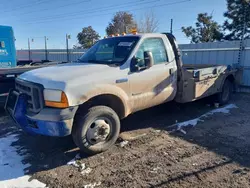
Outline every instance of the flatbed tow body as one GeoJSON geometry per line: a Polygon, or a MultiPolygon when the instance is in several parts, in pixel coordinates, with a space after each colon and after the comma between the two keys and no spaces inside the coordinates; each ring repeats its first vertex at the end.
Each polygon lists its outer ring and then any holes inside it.
{"type": "Polygon", "coordinates": [[[183,103],[190,102],[209,96],[222,91],[222,84],[220,83],[224,83],[225,79],[230,75],[234,78],[236,77],[237,69],[234,69],[230,66],[220,65],[209,65],[203,64],[199,65],[191,64],[193,65],[187,64],[183,66],[183,79],[180,83],[180,85],[178,93],[175,100],[178,102],[183,103]]]}

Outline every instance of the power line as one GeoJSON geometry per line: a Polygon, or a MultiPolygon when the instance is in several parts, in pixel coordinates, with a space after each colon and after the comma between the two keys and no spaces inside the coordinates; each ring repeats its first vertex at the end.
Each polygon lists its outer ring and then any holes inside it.
{"type": "MultiPolygon", "coordinates": [[[[154,8],[160,7],[169,6],[177,4],[186,3],[184,2],[189,2],[192,0],[180,0],[182,1],[171,2],[173,3],[168,3],[160,4],[148,7],[139,8],[133,9],[128,9],[123,11],[136,11],[145,9],[154,8]]],[[[44,23],[51,22],[58,20],[70,20],[73,18],[67,18],[69,17],[65,15],[65,16],[58,18],[60,19],[55,19],[44,21],[41,20],[40,22],[27,22],[26,24],[40,23],[44,23]],[[66,17],[66,19],[63,18],[66,17]]],[[[83,16],[79,17],[74,17],[74,20],[79,19],[98,16],[111,15],[115,13],[106,13],[104,14],[91,15],[82,17],[83,16]]]]}
{"type": "Polygon", "coordinates": [[[104,7],[89,9],[87,10],[89,11],[81,11],[65,14],[60,14],[52,16],[42,17],[40,21],[53,19],[54,18],[60,18],[72,16],[79,15],[80,13],[84,13],[80,15],[86,15],[90,13],[91,14],[96,12],[100,12],[112,10],[118,8],[124,8],[128,7],[142,5],[157,2],[162,1],[160,0],[138,0],[136,1],[131,1],[126,3],[113,5],[104,7]]]}
{"type": "MultiPolygon", "coordinates": [[[[127,4],[135,3],[135,1],[131,1],[126,3],[121,4],[121,3],[114,5],[104,7],[100,8],[96,8],[88,9],[87,13],[88,12],[98,10],[105,8],[107,8],[119,6],[127,4]]],[[[69,5],[69,6],[78,4],[80,3],[71,3],[67,5],[69,5]]],[[[46,9],[38,10],[41,11],[51,10],[52,9],[48,8],[46,9]]],[[[32,13],[37,11],[33,11],[31,12],[24,13],[27,14],[32,13]]],[[[64,14],[58,14],[60,15],[55,15],[57,16],[66,15],[64,14]]],[[[87,0],[83,2],[85,2],[90,1],[92,0],[87,0]]],[[[62,8],[60,7],[65,7],[64,5],[62,6],[59,7],[62,8]]],[[[144,0],[138,0],[141,1],[146,1],[144,0]]],[[[82,2],[84,1],[80,1],[82,2]]],[[[58,8],[57,6],[56,8],[58,8]]],[[[86,12],[85,10],[84,12],[86,12]]]]}
{"type": "Polygon", "coordinates": [[[51,2],[51,0],[38,0],[32,3],[29,3],[21,4],[21,6],[14,6],[16,7],[9,9],[11,10],[5,10],[1,12],[3,13],[11,12],[17,10],[31,7],[37,5],[42,4],[47,2],[51,2]]]}
{"type": "MultiPolygon", "coordinates": [[[[80,1],[79,1],[72,3],[66,4],[59,6],[53,8],[53,10],[58,9],[65,7],[72,6],[72,5],[76,5],[88,2],[91,2],[91,0],[83,0],[85,1],[82,0],[80,1]]],[[[25,15],[38,12],[39,11],[44,11],[51,10],[51,8],[43,8],[45,9],[41,9],[27,12],[27,11],[23,13],[19,14],[18,15],[18,16],[23,15],[25,15]]]]}

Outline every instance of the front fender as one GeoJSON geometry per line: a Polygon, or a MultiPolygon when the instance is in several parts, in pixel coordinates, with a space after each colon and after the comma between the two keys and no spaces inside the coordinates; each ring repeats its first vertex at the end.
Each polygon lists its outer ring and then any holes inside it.
{"type": "Polygon", "coordinates": [[[127,92],[129,88],[121,87],[115,86],[117,85],[102,84],[100,85],[95,85],[88,89],[87,88],[80,90],[82,91],[78,93],[74,93],[75,98],[74,96],[73,98],[71,94],[71,101],[69,101],[72,106],[80,105],[84,103],[92,98],[102,95],[108,94],[113,95],[119,98],[122,102],[124,106],[125,113],[125,117],[126,116],[131,113],[131,102],[130,102],[128,93],[124,92],[127,90],[127,92]]]}

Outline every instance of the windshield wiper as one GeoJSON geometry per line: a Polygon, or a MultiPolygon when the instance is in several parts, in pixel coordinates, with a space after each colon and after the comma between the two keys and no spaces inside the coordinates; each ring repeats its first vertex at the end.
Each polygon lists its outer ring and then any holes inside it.
{"type": "Polygon", "coordinates": [[[77,62],[86,63],[97,63],[99,61],[93,60],[89,60],[85,61],[80,59],[77,59],[77,62]]]}
{"type": "Polygon", "coordinates": [[[118,62],[109,61],[105,60],[101,61],[95,60],[91,59],[93,60],[88,60],[84,61],[80,59],[78,59],[78,62],[85,63],[92,63],[101,64],[108,65],[112,65],[112,64],[117,66],[121,64],[118,62]]]}
{"type": "Polygon", "coordinates": [[[80,60],[82,59],[77,59],[77,62],[82,62],[80,63],[85,62],[85,61],[80,60]]]}
{"type": "Polygon", "coordinates": [[[98,63],[100,61],[94,60],[89,60],[86,62],[93,63],[98,63]]]}

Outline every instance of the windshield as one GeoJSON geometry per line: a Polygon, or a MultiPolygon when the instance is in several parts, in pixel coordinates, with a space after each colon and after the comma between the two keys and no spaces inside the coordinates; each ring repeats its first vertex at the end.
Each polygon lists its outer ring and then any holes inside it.
{"type": "Polygon", "coordinates": [[[139,39],[139,37],[134,36],[132,37],[117,37],[104,39],[99,41],[86,52],[79,60],[81,62],[91,63],[110,64],[119,64],[124,63],[129,56],[139,39]]]}

